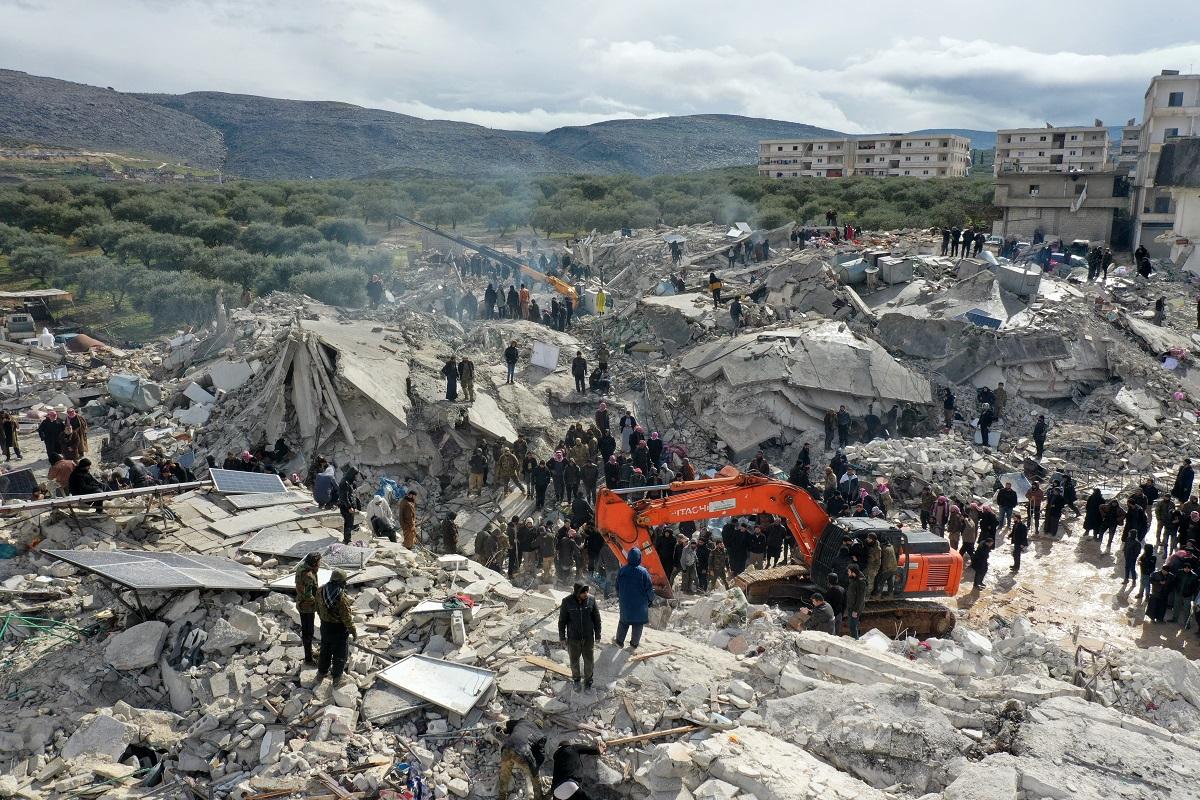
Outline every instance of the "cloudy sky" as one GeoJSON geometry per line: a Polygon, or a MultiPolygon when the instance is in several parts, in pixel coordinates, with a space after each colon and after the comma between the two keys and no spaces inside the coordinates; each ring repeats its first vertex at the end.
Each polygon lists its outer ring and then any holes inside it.
{"type": "Polygon", "coordinates": [[[1097,116],[1112,126],[1138,116],[1149,78],[1163,68],[1200,71],[1200,17],[1195,0],[1161,0],[1149,6],[1106,0],[1079,3],[1015,0],[954,7],[888,2],[814,3],[808,0],[745,0],[735,3],[700,0],[555,0],[68,0],[0,0],[0,67],[131,91],[176,92],[215,90],[300,99],[336,100],[423,116],[535,131],[614,118],[700,113],[731,113],[803,122],[853,133],[944,127],[992,129],[1011,126],[1089,122],[1097,116]]]}

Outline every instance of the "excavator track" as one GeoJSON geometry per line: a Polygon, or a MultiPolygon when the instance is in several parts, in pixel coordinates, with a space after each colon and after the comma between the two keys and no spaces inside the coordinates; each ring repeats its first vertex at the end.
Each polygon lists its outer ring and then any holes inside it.
{"type": "MultiPolygon", "coordinates": [[[[952,609],[940,603],[923,600],[897,598],[869,600],[860,622],[860,632],[876,629],[890,637],[913,636],[919,639],[948,636],[955,626],[956,619],[952,609]]],[[[733,582],[741,589],[751,603],[780,605],[784,607],[806,605],[811,596],[820,589],[809,580],[807,568],[801,565],[787,565],[740,573],[733,582]]]]}

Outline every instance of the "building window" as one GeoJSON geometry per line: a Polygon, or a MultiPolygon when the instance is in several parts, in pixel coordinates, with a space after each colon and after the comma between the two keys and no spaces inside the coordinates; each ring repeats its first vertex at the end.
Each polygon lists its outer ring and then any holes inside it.
{"type": "Polygon", "coordinates": [[[793,145],[792,148],[793,151],[795,151],[799,149],[798,146],[799,145],[793,145]]]}
{"type": "Polygon", "coordinates": [[[1024,142],[1026,141],[1026,137],[1025,136],[1021,136],[1019,139],[1020,142],[1024,142]]]}
{"type": "Polygon", "coordinates": [[[777,149],[777,151],[781,152],[783,151],[783,147],[782,146],[778,146],[777,149]]]}
{"type": "Polygon", "coordinates": [[[930,156],[927,155],[923,157],[925,161],[929,161],[930,160],[930,156]]]}
{"type": "Polygon", "coordinates": [[[1044,135],[1042,137],[1041,135],[1039,141],[1047,141],[1047,137],[1044,135]]]}
{"type": "Polygon", "coordinates": [[[1034,197],[1038,196],[1040,193],[1040,184],[1030,184],[1029,189],[1029,196],[1034,197]]]}
{"type": "Polygon", "coordinates": [[[1164,131],[1164,140],[1175,138],[1179,136],[1179,128],[1166,128],[1164,131]]]}
{"type": "Polygon", "coordinates": [[[948,146],[948,142],[946,140],[942,140],[940,143],[940,147],[944,148],[948,146]]]}
{"type": "Polygon", "coordinates": [[[1074,150],[1070,150],[1068,154],[1073,156],[1076,155],[1076,151],[1074,150]]]}
{"type": "Polygon", "coordinates": [[[1183,92],[1171,92],[1168,97],[1168,107],[1183,107],[1183,92]]]}
{"type": "Polygon", "coordinates": [[[904,173],[905,175],[909,175],[911,174],[909,170],[905,170],[904,173]]]}
{"type": "Polygon", "coordinates": [[[929,175],[929,170],[923,170],[923,174],[925,175],[929,175]]]}
{"type": "Polygon", "coordinates": [[[1171,213],[1170,203],[1171,203],[1170,197],[1156,197],[1154,200],[1154,213],[1163,214],[1171,213]]]}
{"type": "Polygon", "coordinates": [[[912,143],[913,144],[910,140],[909,142],[905,142],[905,146],[908,147],[912,147],[912,143]]]}
{"type": "Polygon", "coordinates": [[[1078,140],[1078,136],[1073,134],[1073,135],[1070,136],[1070,140],[1073,141],[1074,141],[1078,140]]]}
{"type": "Polygon", "coordinates": [[[784,176],[782,172],[777,172],[776,175],[776,177],[781,178],[784,176]]]}

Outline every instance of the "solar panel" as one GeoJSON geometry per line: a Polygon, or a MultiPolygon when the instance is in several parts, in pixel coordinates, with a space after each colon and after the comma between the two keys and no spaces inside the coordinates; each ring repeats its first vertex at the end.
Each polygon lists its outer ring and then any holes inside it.
{"type": "Polygon", "coordinates": [[[210,475],[218,491],[229,494],[282,493],[288,491],[278,475],[267,473],[254,473],[220,469],[210,469],[210,475]]]}
{"type": "Polygon", "coordinates": [[[45,550],[46,554],[135,590],[209,589],[214,590],[260,590],[266,588],[261,581],[249,574],[247,567],[231,560],[217,557],[140,551],[45,550]]]}
{"type": "Polygon", "coordinates": [[[7,499],[27,499],[31,498],[38,485],[32,470],[27,468],[0,474],[0,498],[7,499]]]}

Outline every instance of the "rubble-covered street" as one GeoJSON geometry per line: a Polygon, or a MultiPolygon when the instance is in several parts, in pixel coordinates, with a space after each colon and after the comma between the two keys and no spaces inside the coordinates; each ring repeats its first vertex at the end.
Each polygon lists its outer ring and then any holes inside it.
{"type": "MultiPolygon", "coordinates": [[[[1103,282],[1086,281],[1087,266],[1049,270],[984,253],[967,259],[937,255],[937,231],[858,232],[855,242],[828,239],[829,228],[762,231],[700,224],[544,244],[545,269],[518,276],[435,234],[369,307],[350,310],[279,292],[221,312],[209,325],[137,348],[80,353],[6,344],[0,399],[17,422],[22,450],[0,477],[0,798],[497,798],[508,721],[532,721],[546,738],[546,787],[560,743],[604,744],[578,777],[592,798],[674,800],[1012,800],[1200,798],[1200,624],[1192,616],[1200,516],[1191,479],[1168,508],[1183,460],[1200,452],[1200,382],[1193,276],[1161,260],[1149,279],[1118,265],[1103,282]],[[951,608],[955,623],[948,637],[814,631],[800,602],[751,603],[741,588],[688,572],[653,603],[637,649],[614,644],[624,605],[613,586],[618,559],[604,546],[591,550],[596,485],[633,489],[716,475],[727,466],[806,486],[834,517],[878,515],[907,534],[926,528],[966,555],[956,594],[921,598],[951,608]],[[589,583],[600,614],[592,686],[573,679],[558,612],[576,582],[589,583]],[[306,659],[303,626],[313,619],[295,575],[318,552],[319,610],[349,605],[350,654],[342,677],[318,617],[313,659],[306,659]],[[1011,528],[999,527],[989,563],[976,555],[1009,483],[1025,518],[1033,484],[1048,493],[1061,484],[1075,495],[1050,498],[1015,570],[1011,528]],[[1121,582],[1146,545],[1174,582],[1121,582]],[[620,453],[642,437],[628,466],[605,458],[600,411],[620,453]],[[54,472],[64,443],[74,470],[88,457],[94,484],[54,472]],[[1151,619],[1160,590],[1179,595],[1161,624],[1151,619]],[[935,511],[940,496],[966,515],[959,528],[935,511]],[[490,310],[546,308],[545,323],[490,310]],[[1165,298],[1165,323],[1152,319],[1157,298],[1165,298]],[[1034,431],[1045,416],[1044,453],[1034,431]]],[[[722,538],[725,520],[713,517],[696,539],[722,538]]],[[[517,769],[513,797],[557,796],[525,788],[517,769]]]]}

